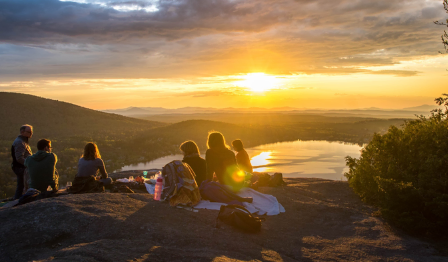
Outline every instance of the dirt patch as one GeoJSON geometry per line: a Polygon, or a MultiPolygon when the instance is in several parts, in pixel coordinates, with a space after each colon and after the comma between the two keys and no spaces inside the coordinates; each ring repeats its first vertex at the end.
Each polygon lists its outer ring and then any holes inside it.
{"type": "Polygon", "coordinates": [[[267,216],[259,234],[249,234],[240,232],[228,227],[215,229],[215,221],[218,211],[201,210],[197,213],[171,207],[167,203],[154,201],[149,194],[95,194],[69,195],[39,201],[16,207],[0,210],[1,229],[0,234],[0,261],[177,261],[181,260],[208,261],[238,261],[242,260],[277,261],[345,261],[349,260],[390,261],[447,261],[448,257],[441,255],[431,244],[399,233],[393,230],[379,218],[372,215],[376,210],[363,204],[348,186],[347,182],[302,178],[298,179],[285,179],[287,186],[274,188],[259,188],[260,192],[275,195],[287,211],[277,216],[267,216]]]}

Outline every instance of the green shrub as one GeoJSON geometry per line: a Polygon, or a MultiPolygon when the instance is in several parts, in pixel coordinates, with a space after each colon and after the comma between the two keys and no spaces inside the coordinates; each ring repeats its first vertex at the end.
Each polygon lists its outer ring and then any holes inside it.
{"type": "Polygon", "coordinates": [[[445,106],[445,110],[438,109],[433,111],[430,117],[419,116],[414,120],[405,122],[401,129],[392,125],[384,135],[375,134],[372,140],[362,151],[359,159],[346,157],[346,162],[349,168],[349,172],[345,173],[350,185],[359,196],[366,202],[378,206],[383,216],[397,226],[411,233],[418,234],[443,235],[448,233],[448,121],[447,117],[448,95],[444,93],[444,97],[435,99],[437,104],[445,106]]]}

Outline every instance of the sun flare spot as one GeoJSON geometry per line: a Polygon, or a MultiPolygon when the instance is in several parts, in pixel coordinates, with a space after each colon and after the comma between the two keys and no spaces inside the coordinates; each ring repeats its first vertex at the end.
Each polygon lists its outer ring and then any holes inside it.
{"type": "Polygon", "coordinates": [[[274,89],[278,87],[280,83],[280,80],[274,76],[270,75],[266,75],[265,73],[250,73],[242,77],[244,80],[236,82],[235,81],[235,85],[248,88],[249,89],[253,92],[263,92],[268,91],[274,89]]]}
{"type": "Polygon", "coordinates": [[[243,171],[240,171],[233,173],[232,177],[233,181],[239,183],[244,181],[245,175],[243,171]]]}

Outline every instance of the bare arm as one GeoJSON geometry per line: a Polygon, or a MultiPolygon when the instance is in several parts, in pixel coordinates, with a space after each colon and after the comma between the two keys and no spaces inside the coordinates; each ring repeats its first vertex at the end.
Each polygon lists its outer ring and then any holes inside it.
{"type": "Polygon", "coordinates": [[[101,161],[101,164],[99,164],[99,168],[101,175],[102,179],[104,179],[108,178],[108,175],[106,171],[104,163],[102,159],[98,159],[101,161]]]}
{"type": "Polygon", "coordinates": [[[53,180],[50,185],[52,188],[54,192],[58,191],[59,187],[59,176],[58,172],[56,168],[57,159],[57,155],[53,153],[54,161],[54,173],[53,180]]]}

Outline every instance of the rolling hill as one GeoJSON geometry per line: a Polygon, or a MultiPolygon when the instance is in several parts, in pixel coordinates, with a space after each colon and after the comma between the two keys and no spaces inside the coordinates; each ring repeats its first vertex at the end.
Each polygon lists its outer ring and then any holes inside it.
{"type": "Polygon", "coordinates": [[[0,131],[1,140],[10,140],[15,138],[18,134],[19,127],[24,124],[33,124],[35,136],[41,138],[57,138],[75,136],[82,136],[99,137],[120,135],[124,133],[128,134],[132,134],[156,127],[164,126],[165,124],[153,121],[149,121],[127,117],[115,114],[106,113],[59,101],[24,94],[0,92],[0,122],[2,127],[0,131]]]}
{"type": "Polygon", "coordinates": [[[269,142],[275,142],[275,137],[266,129],[255,128],[246,126],[221,122],[208,120],[188,120],[166,126],[153,129],[145,133],[141,139],[137,138],[139,143],[144,143],[155,140],[154,139],[170,141],[167,145],[167,147],[173,147],[174,151],[178,153],[180,144],[184,141],[188,140],[192,140],[196,142],[200,148],[205,149],[209,131],[220,131],[224,136],[228,145],[235,139],[242,139],[246,146],[251,146],[269,142]]]}
{"type": "Polygon", "coordinates": [[[111,172],[129,164],[147,161],[170,154],[179,152],[179,144],[184,141],[190,139],[196,140],[204,148],[209,130],[218,130],[222,131],[231,138],[240,137],[244,138],[259,137],[251,139],[257,143],[269,142],[273,139],[266,139],[265,133],[233,124],[202,120],[194,121],[188,121],[172,125],[159,122],[133,118],[93,110],[68,103],[24,94],[0,92],[0,122],[2,127],[0,131],[0,197],[11,196],[15,188],[15,176],[10,168],[11,159],[10,150],[12,142],[19,133],[19,127],[24,124],[31,124],[34,128],[34,134],[30,142],[33,152],[37,151],[36,144],[39,139],[46,138],[52,140],[53,152],[58,155],[57,169],[60,175],[60,184],[73,180],[77,170],[77,162],[83,151],[84,144],[91,141],[97,143],[108,172],[111,172]]]}
{"type": "MultiPolygon", "coordinates": [[[[166,124],[101,112],[72,104],[25,94],[0,92],[0,197],[11,196],[15,186],[15,176],[10,167],[11,160],[10,151],[12,142],[19,133],[20,126],[24,124],[31,124],[34,128],[34,134],[30,142],[33,153],[37,151],[36,144],[39,139],[46,138],[52,140],[53,151],[58,155],[57,168],[61,176],[60,180],[61,184],[73,179],[77,169],[77,162],[86,143],[92,141],[97,143],[104,160],[111,160],[105,165],[109,172],[119,168],[126,163],[131,162],[141,156],[138,151],[120,142],[130,140],[134,137],[155,128],[165,126],[166,124]],[[116,144],[123,144],[120,148],[116,144]]],[[[158,156],[157,152],[154,157],[158,156]]]]}
{"type": "Polygon", "coordinates": [[[59,172],[61,185],[73,179],[77,171],[77,163],[87,142],[97,142],[108,173],[127,165],[150,161],[157,158],[176,153],[180,153],[179,146],[183,141],[190,140],[197,142],[201,150],[205,150],[208,132],[212,130],[220,131],[224,134],[228,144],[234,139],[241,138],[247,147],[270,143],[297,140],[322,140],[361,143],[368,142],[374,132],[384,132],[391,125],[401,125],[403,119],[379,119],[352,117],[328,117],[312,115],[304,115],[300,116],[280,113],[246,114],[227,113],[213,114],[198,114],[196,119],[187,120],[175,115],[169,118],[177,123],[172,124],[133,118],[92,110],[68,103],[29,95],[3,92],[0,96],[0,122],[2,127],[0,131],[0,197],[11,196],[15,188],[15,176],[10,168],[10,149],[12,142],[19,132],[19,127],[26,123],[34,126],[34,134],[30,144],[35,153],[35,146],[40,137],[52,140],[53,151],[58,155],[57,168],[59,172]]]}

